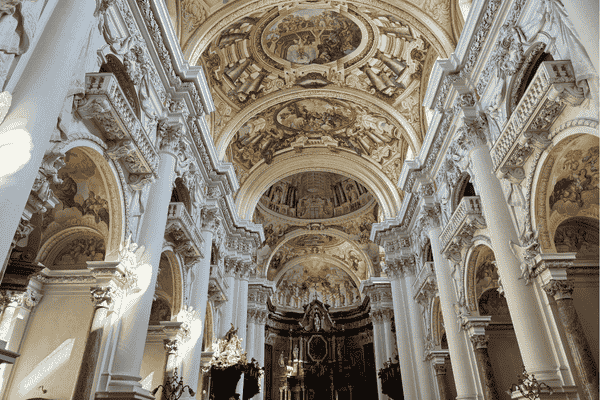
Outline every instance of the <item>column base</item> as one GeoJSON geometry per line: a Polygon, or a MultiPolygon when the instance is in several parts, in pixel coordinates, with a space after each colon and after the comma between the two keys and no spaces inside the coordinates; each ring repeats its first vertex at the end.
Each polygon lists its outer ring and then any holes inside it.
{"type": "Polygon", "coordinates": [[[100,392],[96,392],[95,399],[116,400],[154,400],[155,398],[150,392],[142,387],[139,382],[141,378],[139,377],[126,376],[122,375],[113,375],[110,383],[108,386],[107,391],[100,392]]]}
{"type": "Polygon", "coordinates": [[[142,389],[141,392],[97,392],[94,399],[111,400],[155,400],[155,397],[151,395],[149,391],[142,389]]]}
{"type": "MultiPolygon", "coordinates": [[[[580,400],[581,398],[578,393],[577,387],[573,386],[567,386],[560,388],[553,388],[554,392],[552,395],[547,392],[542,392],[539,396],[539,400],[580,400]]],[[[522,395],[519,391],[516,391],[511,393],[511,400],[528,400],[528,398],[522,395]]]]}

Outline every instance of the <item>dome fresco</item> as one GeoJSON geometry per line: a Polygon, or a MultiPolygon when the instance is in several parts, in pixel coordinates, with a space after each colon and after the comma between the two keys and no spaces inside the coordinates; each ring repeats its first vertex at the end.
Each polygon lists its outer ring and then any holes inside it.
{"type": "Polygon", "coordinates": [[[291,217],[299,219],[324,219],[342,216],[353,212],[373,203],[373,197],[364,186],[350,178],[328,172],[307,172],[288,177],[278,182],[266,191],[261,198],[259,207],[287,217],[291,217]]]}

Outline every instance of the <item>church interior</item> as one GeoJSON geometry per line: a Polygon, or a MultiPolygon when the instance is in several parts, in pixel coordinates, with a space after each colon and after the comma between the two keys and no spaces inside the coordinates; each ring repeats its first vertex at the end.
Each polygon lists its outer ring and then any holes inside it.
{"type": "Polygon", "coordinates": [[[0,400],[396,400],[599,399],[599,158],[598,2],[545,0],[0,0],[0,325],[0,400]]]}

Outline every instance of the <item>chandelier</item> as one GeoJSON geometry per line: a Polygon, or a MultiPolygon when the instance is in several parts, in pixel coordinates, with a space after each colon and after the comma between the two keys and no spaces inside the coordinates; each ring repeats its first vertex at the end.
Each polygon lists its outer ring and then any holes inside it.
{"type": "Polygon", "coordinates": [[[160,388],[163,388],[163,395],[166,400],[176,400],[180,399],[183,394],[185,389],[187,389],[190,395],[194,397],[195,393],[188,385],[183,386],[183,377],[178,379],[177,368],[175,368],[174,372],[172,377],[167,377],[166,381],[164,385],[160,385],[153,390],[152,395],[154,396],[160,388]]]}
{"type": "Polygon", "coordinates": [[[528,374],[524,367],[523,372],[517,376],[518,380],[518,384],[513,384],[510,389],[510,390],[506,392],[510,395],[514,392],[518,390],[521,394],[523,396],[531,400],[535,400],[540,398],[539,396],[542,391],[547,391],[551,394],[553,394],[553,389],[545,383],[541,382],[538,382],[534,375],[535,374],[528,374]]]}

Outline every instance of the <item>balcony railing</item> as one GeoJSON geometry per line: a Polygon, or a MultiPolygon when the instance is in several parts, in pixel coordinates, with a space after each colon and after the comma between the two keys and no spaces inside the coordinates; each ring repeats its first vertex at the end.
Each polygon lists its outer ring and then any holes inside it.
{"type": "Polygon", "coordinates": [[[204,241],[197,228],[193,220],[186,209],[184,203],[178,202],[174,202],[169,204],[167,220],[167,226],[166,233],[171,235],[174,241],[177,246],[187,246],[187,252],[186,257],[203,257],[205,256],[202,251],[202,245],[204,241]]]}
{"type": "Polygon", "coordinates": [[[448,223],[442,232],[440,239],[443,250],[445,253],[453,238],[462,237],[467,237],[473,233],[477,229],[481,229],[485,227],[485,220],[483,216],[481,204],[479,196],[475,196],[471,197],[463,197],[457,208],[452,215],[448,223]]]}
{"type": "Polygon", "coordinates": [[[87,73],[85,83],[85,97],[78,101],[77,111],[81,118],[91,121],[102,132],[109,147],[107,151],[111,158],[121,161],[130,174],[130,183],[142,182],[156,175],[156,169],[158,161],[158,154],[152,142],[146,133],[113,73],[87,73]]]}
{"type": "Polygon", "coordinates": [[[577,87],[574,72],[570,61],[546,61],[541,64],[528,87],[491,151],[494,168],[497,172],[501,167],[521,167],[533,152],[535,142],[546,143],[548,139],[548,131],[567,104],[576,105],[580,104],[584,99],[583,91],[577,87]]]}

